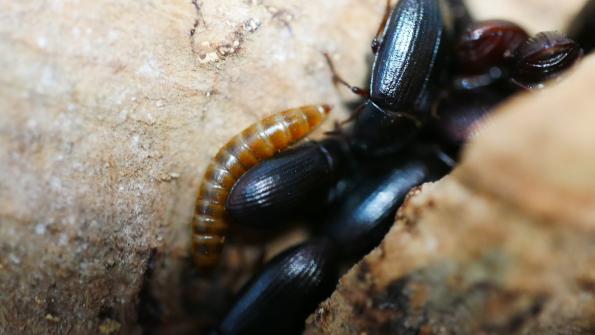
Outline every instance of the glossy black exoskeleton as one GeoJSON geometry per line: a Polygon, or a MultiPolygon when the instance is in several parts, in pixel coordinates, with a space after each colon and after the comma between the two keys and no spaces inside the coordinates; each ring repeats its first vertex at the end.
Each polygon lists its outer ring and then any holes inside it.
{"type": "Polygon", "coordinates": [[[340,137],[331,137],[317,142],[309,142],[281,154],[256,166],[243,175],[233,187],[227,200],[226,210],[231,219],[240,224],[258,228],[278,227],[283,222],[288,222],[318,211],[331,203],[336,196],[336,185],[342,175],[349,171],[352,164],[352,160],[348,144],[340,137]]]}
{"type": "Polygon", "coordinates": [[[586,53],[590,53],[595,47],[595,0],[589,0],[572,21],[568,29],[568,36],[578,43],[586,53]]]}
{"type": "Polygon", "coordinates": [[[369,96],[361,111],[356,115],[352,135],[352,145],[356,151],[369,155],[381,155],[399,150],[413,138],[426,118],[436,89],[440,84],[441,74],[445,67],[449,39],[450,15],[445,15],[444,11],[449,9],[439,0],[401,0],[395,5],[379,44],[372,71],[369,96]]]}
{"type": "Polygon", "coordinates": [[[334,241],[343,256],[358,259],[367,253],[380,242],[394,221],[396,211],[400,206],[408,192],[414,187],[429,181],[437,180],[449,172],[451,163],[444,161],[442,153],[434,150],[423,154],[416,148],[413,153],[407,153],[390,162],[385,161],[371,168],[365,177],[358,180],[348,195],[335,208],[331,209],[329,217],[322,227],[321,234],[334,241]]]}
{"type": "Polygon", "coordinates": [[[334,250],[332,244],[325,240],[315,240],[297,246],[285,251],[272,259],[264,268],[247,283],[238,296],[237,300],[218,327],[213,333],[221,335],[242,334],[297,334],[303,328],[305,319],[323,299],[330,295],[335,286],[338,275],[334,250]]]}
{"type": "Polygon", "coordinates": [[[451,151],[456,153],[466,142],[480,131],[485,119],[492,110],[499,104],[514,93],[514,91],[505,87],[489,87],[470,90],[453,90],[443,99],[439,102],[429,124],[432,131],[442,144],[448,147],[451,151]]]}
{"type": "Polygon", "coordinates": [[[515,62],[513,66],[511,76],[513,82],[522,87],[530,89],[542,87],[544,83],[557,77],[574,65],[583,56],[583,50],[576,42],[562,34],[557,32],[542,32],[531,38],[518,48],[515,53],[515,62]]]}

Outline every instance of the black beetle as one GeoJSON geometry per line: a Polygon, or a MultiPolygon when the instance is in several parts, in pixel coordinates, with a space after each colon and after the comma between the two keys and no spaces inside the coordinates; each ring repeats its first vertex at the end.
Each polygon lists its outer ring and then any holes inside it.
{"type": "Polygon", "coordinates": [[[230,192],[226,205],[226,211],[233,221],[246,225],[258,228],[268,228],[272,225],[278,227],[281,223],[290,221],[318,211],[328,205],[337,195],[336,189],[337,183],[343,175],[351,171],[352,159],[348,145],[342,137],[334,136],[318,142],[309,142],[290,150],[262,163],[251,169],[239,179],[230,192]]]}
{"type": "MultiPolygon", "coordinates": [[[[398,151],[417,134],[428,114],[432,100],[441,82],[442,71],[446,69],[449,40],[449,32],[452,27],[451,16],[444,13],[448,8],[439,0],[401,0],[395,6],[387,22],[380,42],[375,41],[372,47],[377,49],[370,82],[370,92],[366,95],[368,99],[354,116],[355,121],[352,132],[352,147],[358,152],[370,155],[380,155],[398,151]]],[[[335,82],[347,83],[336,74],[331,65],[335,82]]],[[[360,89],[351,88],[355,92],[364,92],[360,89]]]]}
{"type": "Polygon", "coordinates": [[[515,53],[515,62],[513,66],[511,77],[513,82],[521,87],[530,89],[543,87],[544,82],[556,78],[575,64],[583,56],[583,50],[575,41],[560,33],[556,32],[541,32],[531,38],[518,48],[515,53]]]}
{"type": "Polygon", "coordinates": [[[342,255],[349,258],[358,258],[363,256],[380,242],[394,221],[395,213],[409,191],[414,187],[429,181],[437,180],[449,172],[451,162],[445,162],[443,153],[418,146],[410,153],[404,153],[387,164],[386,160],[369,167],[368,174],[359,180],[342,202],[330,211],[329,217],[322,227],[321,234],[335,242],[342,255]]]}
{"type": "Polygon", "coordinates": [[[213,334],[225,335],[238,334],[296,334],[303,328],[303,323],[305,319],[324,298],[330,295],[336,283],[338,276],[336,259],[332,244],[326,240],[314,240],[294,247],[287,250],[272,259],[259,274],[255,275],[244,287],[240,292],[236,301],[213,334]]]}

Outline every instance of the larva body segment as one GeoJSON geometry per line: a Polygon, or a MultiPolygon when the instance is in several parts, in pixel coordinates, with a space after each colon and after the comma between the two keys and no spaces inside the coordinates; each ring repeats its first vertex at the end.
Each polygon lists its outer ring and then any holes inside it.
{"type": "Polygon", "coordinates": [[[195,210],[192,222],[192,252],[195,264],[201,269],[206,270],[217,266],[228,229],[228,220],[225,210],[225,204],[230,190],[239,177],[252,167],[260,162],[273,156],[303,138],[322,123],[330,111],[330,107],[326,105],[313,105],[287,110],[267,117],[245,129],[226,143],[213,158],[207,168],[201,183],[197,197],[195,210]]]}

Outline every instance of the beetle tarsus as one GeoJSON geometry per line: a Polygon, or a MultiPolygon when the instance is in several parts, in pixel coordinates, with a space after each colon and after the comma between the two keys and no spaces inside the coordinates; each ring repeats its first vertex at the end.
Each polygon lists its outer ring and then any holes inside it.
{"type": "Polygon", "coordinates": [[[371,48],[373,53],[376,54],[378,51],[382,42],[382,38],[381,37],[384,32],[385,29],[391,12],[391,1],[387,0],[383,17],[376,34],[373,40],[372,39],[371,48]]]}
{"type": "Polygon", "coordinates": [[[327,53],[323,53],[324,56],[332,74],[332,80],[334,85],[342,85],[346,87],[352,91],[352,93],[364,98],[369,98],[370,94],[369,89],[364,89],[351,85],[339,75],[334,65],[330,55],[327,53]]]}

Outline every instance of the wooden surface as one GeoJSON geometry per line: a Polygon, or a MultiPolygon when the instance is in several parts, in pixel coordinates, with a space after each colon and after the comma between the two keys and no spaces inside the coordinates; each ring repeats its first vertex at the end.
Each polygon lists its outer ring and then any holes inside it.
{"type": "MultiPolygon", "coordinates": [[[[12,1],[0,3],[0,223],[0,334],[92,333],[135,333],[169,323],[190,333],[210,322],[226,305],[243,272],[251,272],[258,261],[261,241],[255,237],[253,247],[229,248],[227,265],[214,278],[197,278],[188,260],[190,221],[197,186],[209,159],[230,137],[261,117],[290,107],[316,103],[335,104],[334,118],[344,118],[341,96],[354,100],[354,96],[334,88],[321,51],[333,53],[341,70],[352,82],[363,85],[368,70],[369,43],[383,9],[382,1],[290,1],[278,0],[256,1],[85,1],[12,1]]],[[[283,247],[275,244],[263,251],[269,254],[283,247]]],[[[288,238],[290,242],[304,237],[299,231],[288,238]]]]}
{"type": "MultiPolygon", "coordinates": [[[[334,88],[320,51],[332,53],[339,71],[352,83],[365,86],[371,56],[369,45],[383,12],[384,0],[311,0],[95,1],[23,1],[0,1],[0,223],[0,334],[27,334],[138,333],[149,330],[167,333],[190,333],[208,325],[224,309],[232,293],[255,267],[262,253],[268,257],[287,245],[304,238],[303,230],[295,229],[263,248],[260,238],[232,240],[226,256],[226,264],[214,278],[197,277],[187,259],[189,248],[189,224],[196,188],[210,156],[231,136],[264,115],[297,105],[327,102],[336,106],[334,118],[345,118],[347,110],[343,103],[356,100],[347,90],[334,88]]],[[[558,29],[579,6],[579,1],[509,1],[498,2],[503,17],[514,17],[532,29],[558,29]]],[[[480,16],[492,16],[496,2],[473,0],[472,6],[480,16]]]]}

